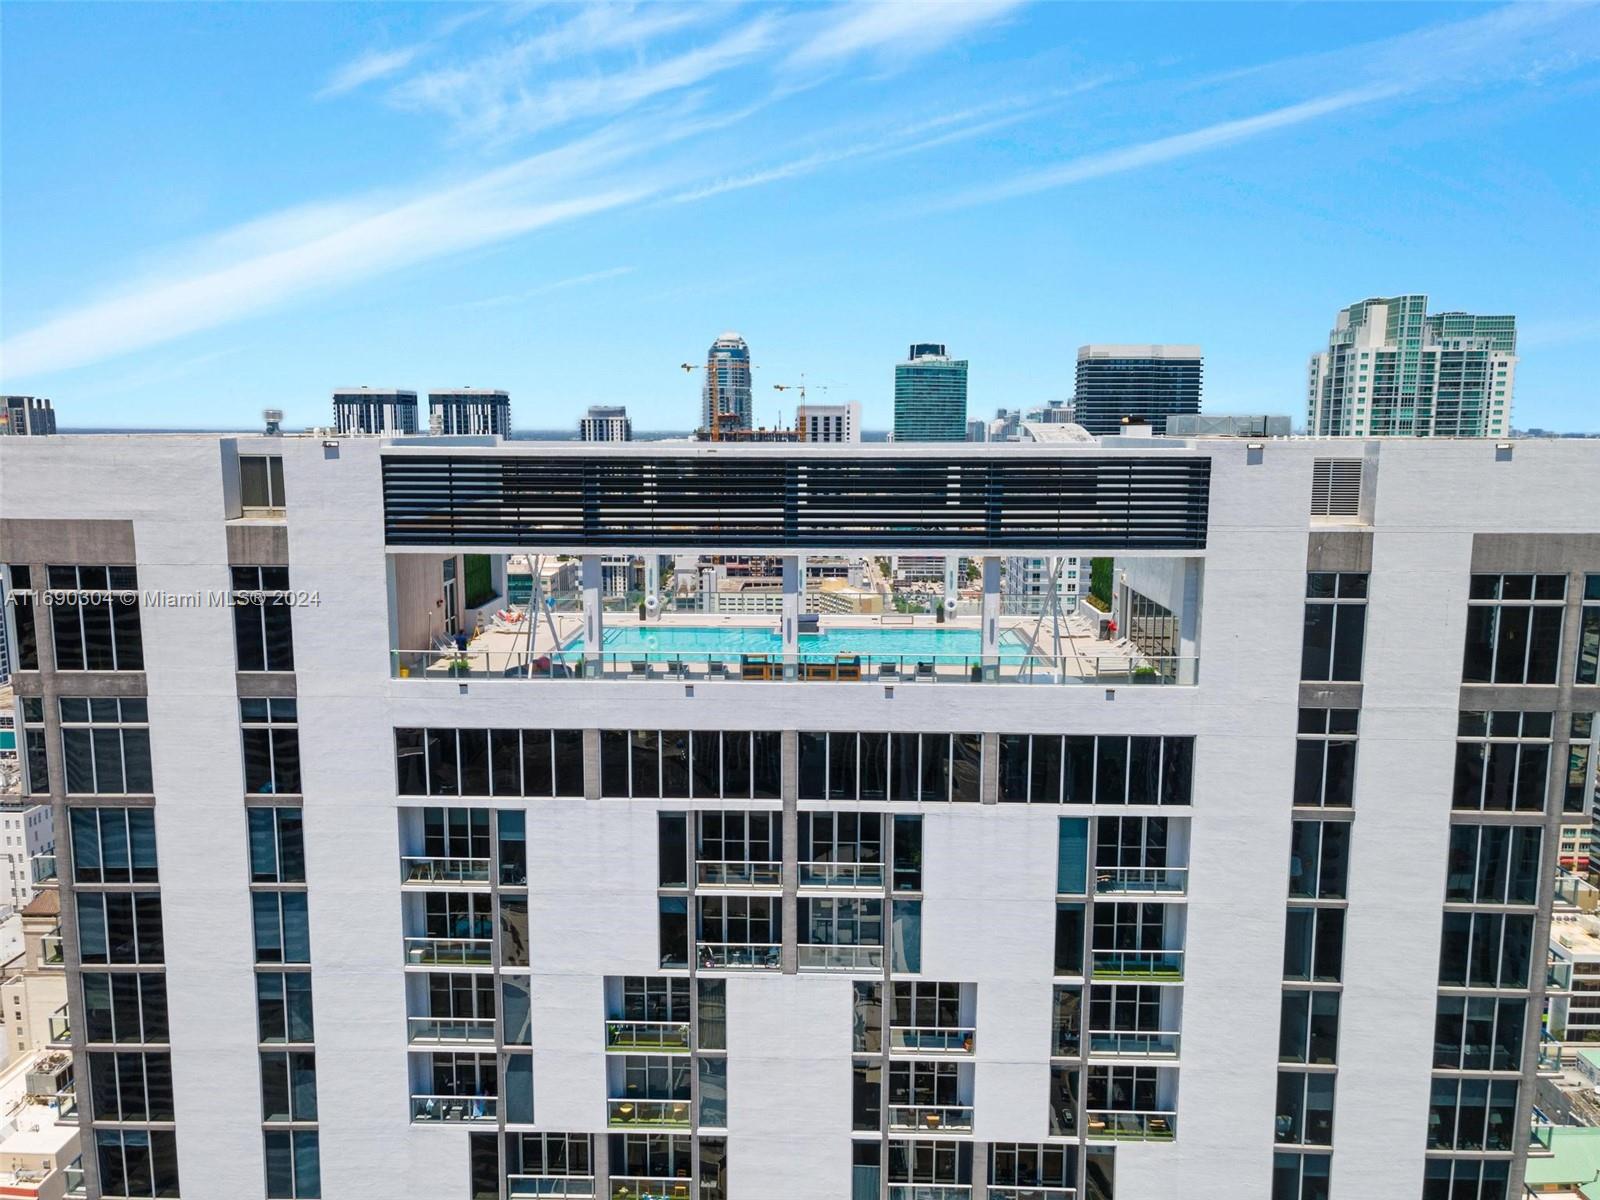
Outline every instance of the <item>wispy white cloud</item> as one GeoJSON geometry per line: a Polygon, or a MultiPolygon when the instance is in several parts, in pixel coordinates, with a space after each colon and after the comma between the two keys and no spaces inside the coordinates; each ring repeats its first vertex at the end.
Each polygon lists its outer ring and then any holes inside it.
{"type": "Polygon", "coordinates": [[[1587,314],[1576,317],[1547,320],[1530,319],[1519,328],[1517,342],[1519,351],[1592,343],[1600,343],[1600,314],[1587,314]]]}
{"type": "Polygon", "coordinates": [[[620,266],[561,279],[519,292],[482,298],[448,306],[452,310],[467,310],[508,306],[553,293],[589,285],[629,275],[637,269],[633,266],[620,266]]]}
{"type": "Polygon", "coordinates": [[[1019,7],[1022,0],[943,0],[937,3],[911,3],[906,0],[872,0],[831,11],[825,22],[790,53],[785,64],[792,68],[816,67],[867,53],[895,60],[907,59],[936,50],[1019,7]]]}
{"type": "Polygon", "coordinates": [[[396,74],[412,64],[425,48],[426,42],[385,51],[373,50],[363,53],[337,69],[314,97],[319,100],[328,99],[343,95],[374,81],[396,74]]]}

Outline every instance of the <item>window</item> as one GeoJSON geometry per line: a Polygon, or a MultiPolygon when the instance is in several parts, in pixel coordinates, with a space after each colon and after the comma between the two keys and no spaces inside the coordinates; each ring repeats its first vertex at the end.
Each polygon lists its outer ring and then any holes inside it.
{"type": "Polygon", "coordinates": [[[1337,1053],[1340,995],[1337,991],[1290,989],[1283,992],[1280,1028],[1279,1062],[1318,1065],[1334,1065],[1337,1061],[1337,1053]]]}
{"type": "Polygon", "coordinates": [[[422,841],[422,855],[427,858],[475,859],[487,861],[490,856],[491,841],[490,826],[491,810],[485,808],[428,806],[421,810],[423,834],[422,841]]]}
{"type": "Polygon", "coordinates": [[[1133,589],[1124,587],[1128,603],[1126,636],[1148,658],[1158,660],[1156,666],[1170,668],[1171,664],[1158,661],[1172,658],[1180,653],[1180,633],[1179,620],[1173,612],[1133,589]]]}
{"type": "Polygon", "coordinates": [[[1080,976],[1084,974],[1085,920],[1085,906],[1081,903],[1057,903],[1054,945],[1054,974],[1058,976],[1080,976]]]}
{"type": "Polygon", "coordinates": [[[1273,1155],[1273,1179],[1271,1200],[1328,1200],[1330,1193],[1331,1157],[1325,1154],[1297,1154],[1280,1152],[1273,1155]]]}
{"type": "Polygon", "coordinates": [[[67,794],[151,794],[153,790],[147,704],[145,698],[60,698],[61,734],[67,794]]]}
{"type": "Polygon", "coordinates": [[[804,811],[799,813],[799,848],[801,884],[854,880],[870,887],[883,879],[883,814],[874,812],[822,812],[804,811]]]}
{"type": "Polygon", "coordinates": [[[891,1140],[888,1144],[888,1181],[891,1185],[910,1184],[965,1184],[970,1181],[972,1145],[967,1142],[920,1140],[891,1140]]]}
{"type": "Polygon", "coordinates": [[[166,1044],[169,1035],[167,1001],[164,974],[157,972],[137,973],[131,972],[115,973],[85,972],[82,977],[86,1034],[86,1040],[92,1044],[130,1043],[135,1044],[166,1044]]]}
{"type": "Polygon", "coordinates": [[[1594,713],[1574,713],[1571,717],[1568,768],[1563,797],[1563,812],[1581,814],[1592,812],[1600,795],[1600,742],[1596,736],[1600,729],[1594,713]]]}
{"type": "Polygon", "coordinates": [[[1527,1012],[1527,1000],[1518,998],[1472,997],[1441,995],[1437,1003],[1433,1066],[1438,1069],[1474,1071],[1519,1071],[1527,1012]]]}
{"type": "Polygon", "coordinates": [[[1352,807],[1359,709],[1300,709],[1297,739],[1293,804],[1303,807],[1352,807]]]}
{"type": "Polygon", "coordinates": [[[590,1176],[593,1170],[590,1135],[579,1133],[512,1133],[507,1135],[508,1172],[513,1175],[546,1176],[590,1176]]]}
{"type": "Polygon", "coordinates": [[[712,811],[698,814],[698,836],[697,859],[702,883],[744,880],[758,883],[765,880],[775,884],[782,859],[782,814],[773,812],[712,811]],[[751,867],[766,867],[767,871],[752,871],[751,867]]]}
{"type": "Polygon", "coordinates": [[[318,1130],[270,1130],[263,1134],[266,1180],[266,1195],[269,1200],[314,1200],[321,1197],[318,1130]]]}
{"type": "Polygon", "coordinates": [[[144,667],[137,574],[133,566],[47,566],[48,589],[57,671],[142,671],[144,667]]]}
{"type": "Polygon", "coordinates": [[[1364,644],[1368,577],[1366,573],[1335,573],[1313,572],[1308,574],[1303,639],[1301,679],[1308,681],[1360,681],[1364,644]]]}
{"type": "Polygon", "coordinates": [[[1186,805],[1191,802],[1193,737],[1036,735],[1000,734],[999,800],[1009,802],[1088,804],[1186,805]]]}
{"type": "Polygon", "coordinates": [[[615,798],[778,799],[781,795],[781,733],[777,731],[701,731],[601,730],[601,796],[615,798]]]}
{"type": "Polygon", "coordinates": [[[688,1099],[690,1094],[689,1059],[682,1057],[646,1055],[625,1055],[623,1061],[624,1096],[635,1099],[688,1099]]]}
{"type": "MultiPolygon", "coordinates": [[[[314,1038],[311,975],[304,972],[261,972],[256,975],[259,1041],[265,1044],[292,1043],[310,1043],[314,1038]]],[[[439,976],[429,975],[430,983],[439,976]]]]}
{"type": "Polygon", "coordinates": [[[1509,1151],[1515,1148],[1518,1083],[1514,1080],[1436,1078],[1432,1085],[1427,1143],[1429,1149],[1509,1151]]]}
{"type": "Polygon", "coordinates": [[[300,761],[297,721],[297,701],[291,697],[281,698],[240,698],[245,793],[250,794],[298,794],[301,790],[300,761]]]}
{"type": "Polygon", "coordinates": [[[810,800],[887,800],[899,802],[979,801],[981,785],[981,734],[919,734],[911,733],[801,732],[799,736],[799,798],[810,800]]]}
{"type": "Polygon", "coordinates": [[[1077,1057],[1080,1053],[1082,1030],[1082,989],[1077,986],[1066,986],[1056,985],[1053,991],[1051,1055],[1055,1057],[1077,1057]]]}
{"type": "Polygon", "coordinates": [[[232,566],[231,571],[237,666],[240,672],[289,671],[294,670],[288,568],[284,566],[232,566]]]}
{"type": "Polygon", "coordinates": [[[1471,579],[1462,681],[1507,684],[1555,684],[1567,581],[1563,574],[1509,575],[1474,574],[1471,579]]]}
{"type": "Polygon", "coordinates": [[[267,1123],[316,1121],[317,1116],[315,1055],[309,1051],[262,1051],[260,1055],[262,1083],[262,1120],[267,1123]]]}
{"type": "Polygon", "coordinates": [[[4,636],[4,624],[9,619],[17,650],[16,670],[35,671],[39,668],[35,611],[35,595],[32,588],[31,567],[12,563],[9,567],[9,586],[3,588],[4,611],[0,615],[0,636],[4,636]]]}
{"type": "Polygon", "coordinates": [[[1460,713],[1452,807],[1459,810],[1544,812],[1550,772],[1553,715],[1547,712],[1467,711],[1460,713]]]}
{"type": "Polygon", "coordinates": [[[1585,577],[1583,600],[1580,616],[1580,633],[1575,682],[1582,684],[1594,684],[1600,681],[1600,574],[1590,574],[1585,577]]]}
{"type": "Polygon", "coordinates": [[[400,795],[479,795],[545,797],[583,797],[583,731],[576,729],[552,730],[413,728],[396,728],[397,789],[400,795]]]}
{"type": "Polygon", "coordinates": [[[253,919],[256,963],[309,963],[309,938],[307,918],[306,896],[304,892],[258,891],[252,893],[253,919]]]}
{"type": "Polygon", "coordinates": [[[778,951],[782,941],[781,922],[781,900],[773,897],[703,896],[698,898],[700,957],[700,967],[735,966],[778,966],[778,951]]]}
{"type": "Polygon", "coordinates": [[[101,1193],[105,1197],[150,1198],[179,1196],[179,1185],[175,1135],[172,1131],[126,1129],[96,1129],[94,1133],[101,1193]]]}
{"type": "Polygon", "coordinates": [[[1294,898],[1325,899],[1345,899],[1349,864],[1351,825],[1342,821],[1298,821],[1293,821],[1290,864],[1289,895],[1294,898]]]}
{"type": "Polygon", "coordinates": [[[1464,1159],[1459,1160],[1432,1158],[1426,1160],[1423,1200],[1508,1200],[1507,1188],[1510,1165],[1507,1161],[1464,1159]]]}
{"type": "Polygon", "coordinates": [[[1455,903],[1518,904],[1532,905],[1538,901],[1542,828],[1531,825],[1522,826],[1455,824],[1451,826],[1447,881],[1446,901],[1455,903]]]}
{"type": "Polygon", "coordinates": [[[282,457],[277,455],[267,456],[252,456],[240,455],[239,462],[241,507],[247,513],[269,510],[281,510],[285,507],[282,457]]]}
{"type": "Polygon", "coordinates": [[[260,808],[247,809],[249,838],[251,883],[304,883],[306,878],[301,809],[288,807],[260,808]]]}
{"type": "Polygon", "coordinates": [[[997,1143],[990,1147],[990,1171],[989,1180],[991,1187],[1040,1187],[1058,1189],[1071,1189],[1076,1187],[1076,1165],[1075,1148],[1056,1144],[1025,1144],[997,1143]]]}
{"type": "Polygon", "coordinates": [[[690,982],[687,978],[628,976],[621,980],[622,1004],[621,1019],[640,1022],[687,1022],[691,1019],[690,982]]]}
{"type": "Polygon", "coordinates": [[[159,892],[79,892],[77,897],[80,955],[83,964],[142,965],[162,963],[164,956],[159,892]]]}
{"type": "Polygon", "coordinates": [[[78,808],[68,810],[72,829],[74,878],[79,883],[155,883],[158,877],[153,808],[78,808]]]}
{"type": "Polygon", "coordinates": [[[107,1052],[93,1051],[88,1054],[92,1087],[92,1114],[94,1120],[118,1122],[174,1121],[170,1055],[164,1052],[107,1052]]]}
{"type": "Polygon", "coordinates": [[[1443,919],[1440,961],[1440,983],[1445,986],[1520,989],[1527,987],[1534,915],[1445,911],[1443,919]]]}
{"type": "Polygon", "coordinates": [[[1281,1144],[1331,1145],[1335,1084],[1333,1073],[1281,1071],[1278,1079],[1275,1141],[1281,1144]]]}
{"type": "Polygon", "coordinates": [[[1287,907],[1284,964],[1284,979],[1295,981],[1340,982],[1342,974],[1342,948],[1345,914],[1342,908],[1325,908],[1291,905],[1287,907]]]}
{"type": "Polygon", "coordinates": [[[798,939],[800,945],[831,946],[883,946],[883,901],[879,899],[802,897],[797,901],[799,917],[798,939]]]}

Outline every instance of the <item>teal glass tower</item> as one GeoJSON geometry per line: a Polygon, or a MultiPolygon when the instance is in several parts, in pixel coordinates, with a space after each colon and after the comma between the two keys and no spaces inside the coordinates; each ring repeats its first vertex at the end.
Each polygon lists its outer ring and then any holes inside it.
{"type": "Polygon", "coordinates": [[[911,345],[908,359],[895,366],[894,419],[894,438],[895,442],[964,441],[966,437],[967,385],[968,364],[966,360],[952,360],[942,343],[917,343],[911,345]]]}

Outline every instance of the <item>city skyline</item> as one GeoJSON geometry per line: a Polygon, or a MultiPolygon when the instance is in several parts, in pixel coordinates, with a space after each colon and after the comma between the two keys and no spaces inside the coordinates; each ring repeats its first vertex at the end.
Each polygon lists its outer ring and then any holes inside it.
{"type": "Polygon", "coordinates": [[[1216,411],[1303,412],[1306,357],[1325,345],[1330,315],[1357,298],[1426,293],[1440,310],[1515,314],[1518,325],[1517,427],[1594,429],[1587,365],[1600,331],[1592,290],[1594,166],[1566,131],[1591,120],[1600,17],[1586,6],[1161,8],[1167,59],[1136,52],[1152,11],[990,3],[913,7],[469,9],[394,6],[137,10],[13,5],[7,12],[4,167],[10,180],[1,264],[0,387],[55,399],[66,427],[254,427],[261,408],[283,408],[290,428],[323,423],[329,385],[355,379],[465,380],[511,391],[521,429],[568,427],[589,404],[627,404],[639,429],[691,427],[702,380],[680,371],[719,329],[737,328],[753,347],[755,424],[771,426],[794,406],[772,383],[829,384],[829,402],[861,402],[867,429],[890,425],[887,368],[911,337],[938,336],[976,364],[968,410],[979,415],[1068,397],[1074,348],[1093,342],[1198,343],[1207,349],[1207,406],[1216,411]],[[64,97],[48,73],[68,54],[89,81],[64,97]]]}

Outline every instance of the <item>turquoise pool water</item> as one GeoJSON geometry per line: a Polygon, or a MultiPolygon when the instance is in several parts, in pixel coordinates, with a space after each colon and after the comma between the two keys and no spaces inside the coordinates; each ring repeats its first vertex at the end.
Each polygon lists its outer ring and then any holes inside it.
{"type": "MultiPolygon", "coordinates": [[[[731,659],[741,654],[782,655],[782,638],[771,628],[739,626],[656,626],[643,627],[631,626],[605,629],[603,637],[604,652],[625,655],[636,651],[655,654],[724,655],[731,659]]],[[[840,654],[878,657],[953,656],[977,657],[982,652],[978,630],[861,627],[836,629],[799,637],[798,650],[802,656],[832,657],[840,654]]],[[[1023,644],[1010,632],[1002,636],[1001,651],[1003,657],[1022,657],[1023,644]]],[[[568,649],[582,649],[580,639],[568,649]]]]}

